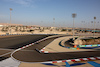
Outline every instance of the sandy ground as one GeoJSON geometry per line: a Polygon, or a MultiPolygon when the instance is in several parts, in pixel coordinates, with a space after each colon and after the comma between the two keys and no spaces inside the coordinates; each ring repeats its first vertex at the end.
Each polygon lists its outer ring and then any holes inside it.
{"type": "Polygon", "coordinates": [[[95,49],[80,49],[78,50],[65,48],[60,46],[59,43],[63,40],[69,40],[67,39],[72,38],[72,36],[69,36],[65,37],[61,37],[56,39],[49,44],[45,47],[45,51],[54,52],[67,52],[80,51],[90,51],[95,49]],[[55,49],[55,47],[56,47],[56,48],[55,49]]]}
{"type": "Polygon", "coordinates": [[[1,32],[0,30],[0,35],[7,34],[5,32],[1,32]]]}
{"type": "MultiPolygon", "coordinates": [[[[72,32],[66,32],[54,31],[46,30],[42,32],[41,32],[37,30],[33,31],[35,32],[12,32],[9,34],[72,34],[72,32]]],[[[1,32],[0,30],[0,35],[8,33],[9,32],[1,32]]]]}

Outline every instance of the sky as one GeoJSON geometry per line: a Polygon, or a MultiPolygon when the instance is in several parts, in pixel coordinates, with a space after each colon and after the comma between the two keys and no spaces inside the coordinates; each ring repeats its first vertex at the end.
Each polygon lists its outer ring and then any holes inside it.
{"type": "Polygon", "coordinates": [[[96,28],[100,28],[99,25],[100,27],[100,0],[0,0],[0,23],[10,23],[10,12],[9,8],[10,8],[14,9],[11,12],[11,21],[12,19],[11,23],[27,25],[32,25],[49,26],[66,27],[72,27],[73,25],[73,21],[72,14],[75,13],[76,15],[76,17],[74,19],[75,27],[93,28],[93,23],[90,22],[93,21],[94,21],[94,17],[96,17],[95,23],[96,22],[95,26],[96,28]],[[55,18],[55,20],[52,19],[55,18]]]}

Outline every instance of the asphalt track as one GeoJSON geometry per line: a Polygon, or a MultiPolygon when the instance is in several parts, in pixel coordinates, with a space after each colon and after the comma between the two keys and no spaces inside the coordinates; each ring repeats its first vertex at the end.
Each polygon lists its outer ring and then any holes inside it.
{"type": "MultiPolygon", "coordinates": [[[[21,47],[29,44],[41,39],[46,37],[50,35],[27,35],[13,36],[12,34],[12,36],[5,38],[7,37],[1,38],[0,39],[0,48],[11,49],[17,49],[21,47]]],[[[2,37],[3,37],[3,36],[2,35],[2,37]]]]}
{"type": "MultiPolygon", "coordinates": [[[[100,51],[85,51],[73,52],[69,52],[55,53],[48,53],[46,54],[38,52],[36,49],[40,50],[41,49],[47,45],[55,39],[58,38],[58,36],[55,37],[53,37],[39,43],[37,43],[29,47],[22,49],[18,51],[15,51],[12,55],[13,58],[19,61],[25,62],[29,62],[33,63],[38,62],[44,62],[53,61],[62,60],[75,59],[80,58],[95,57],[99,57],[100,55],[100,51]]],[[[60,35],[59,38],[60,37],[61,37],[60,35]]]]}
{"type": "Polygon", "coordinates": [[[31,43],[36,42],[36,41],[49,36],[51,35],[9,35],[7,36],[0,36],[0,61],[1,61],[5,59],[10,57],[11,52],[12,52],[17,49],[22,47],[31,43]]]}

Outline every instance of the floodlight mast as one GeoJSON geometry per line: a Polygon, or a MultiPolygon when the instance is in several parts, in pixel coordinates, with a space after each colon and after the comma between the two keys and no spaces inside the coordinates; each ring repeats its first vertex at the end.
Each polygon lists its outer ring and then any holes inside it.
{"type": "Polygon", "coordinates": [[[96,17],[94,17],[94,32],[93,36],[95,37],[95,25],[96,21],[95,23],[96,17]]]}
{"type": "MultiPolygon", "coordinates": [[[[11,11],[14,9],[10,8],[10,25],[11,23],[11,11]]],[[[10,35],[11,33],[11,24],[10,26],[10,35]]]]}
{"type": "Polygon", "coordinates": [[[55,18],[53,18],[53,26],[55,26],[55,18]]]}
{"type": "Polygon", "coordinates": [[[74,13],[72,14],[73,20],[73,41],[74,39],[74,24],[75,26],[74,21],[75,16],[76,18],[76,13],[74,13]]]}

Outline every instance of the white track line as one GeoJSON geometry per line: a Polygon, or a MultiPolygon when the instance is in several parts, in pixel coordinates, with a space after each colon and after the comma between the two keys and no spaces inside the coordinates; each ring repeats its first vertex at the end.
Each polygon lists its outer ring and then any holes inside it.
{"type": "Polygon", "coordinates": [[[12,53],[12,51],[1,55],[0,56],[1,57],[2,57],[11,53],[12,53]]]}

